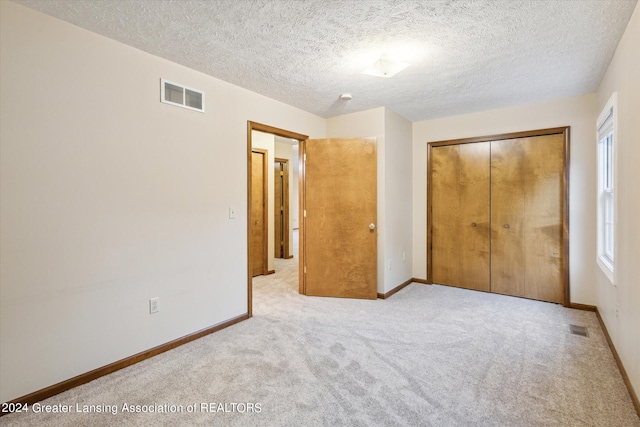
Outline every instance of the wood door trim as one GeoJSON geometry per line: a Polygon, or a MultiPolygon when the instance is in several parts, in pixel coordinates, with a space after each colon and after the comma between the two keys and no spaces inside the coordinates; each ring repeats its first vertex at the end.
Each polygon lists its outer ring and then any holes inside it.
{"type": "Polygon", "coordinates": [[[433,285],[432,268],[432,196],[433,191],[432,186],[432,156],[431,151],[433,147],[432,143],[428,143],[427,146],[427,207],[426,211],[427,217],[427,230],[426,255],[427,275],[426,282],[433,285]]]}
{"type": "Polygon", "coordinates": [[[564,307],[571,307],[570,290],[569,257],[569,195],[570,149],[570,126],[501,134],[431,142],[427,142],[427,240],[426,245],[427,283],[433,283],[431,250],[432,242],[432,176],[431,151],[433,147],[492,141],[558,134],[563,134],[564,140],[563,185],[563,204],[562,208],[563,228],[563,252],[562,271],[564,286],[564,307]]]}
{"type": "Polygon", "coordinates": [[[569,307],[570,308],[585,311],[597,312],[597,308],[596,306],[583,304],[577,303],[571,303],[569,307]]]}
{"type": "Polygon", "coordinates": [[[299,293],[306,296],[306,287],[304,266],[306,261],[305,254],[306,243],[305,236],[306,212],[306,206],[305,202],[306,188],[305,189],[306,178],[305,173],[306,169],[305,164],[306,154],[306,146],[308,138],[300,141],[298,152],[298,177],[299,199],[299,216],[298,223],[299,235],[298,239],[299,279],[299,293]]]}
{"type": "Polygon", "coordinates": [[[569,127],[559,127],[555,128],[550,128],[526,131],[508,133],[474,137],[450,140],[444,140],[427,143],[434,147],[448,145],[454,145],[471,143],[503,140],[508,139],[515,139],[528,137],[552,135],[555,134],[561,134],[568,133],[569,127]]]}
{"type": "Polygon", "coordinates": [[[294,139],[301,141],[305,140],[309,138],[307,135],[301,134],[286,130],[274,127],[256,122],[248,121],[248,127],[252,130],[268,133],[283,137],[285,138],[294,139]]]}
{"type": "Polygon", "coordinates": [[[567,126],[560,132],[564,138],[563,180],[563,210],[562,214],[563,222],[563,259],[562,268],[563,280],[565,284],[564,295],[564,307],[571,307],[570,286],[569,253],[569,223],[570,219],[569,214],[569,193],[570,189],[569,185],[570,179],[570,127],[567,126]]]}
{"type": "Polygon", "coordinates": [[[289,201],[289,159],[275,157],[274,162],[279,162],[284,164],[283,177],[283,197],[284,201],[283,205],[284,227],[284,233],[283,231],[284,239],[284,249],[283,258],[288,259],[293,257],[290,252],[289,225],[290,210],[289,201]]]}
{"type": "MultiPolygon", "coordinates": [[[[247,121],[247,309],[248,317],[252,317],[252,291],[251,258],[251,176],[252,172],[251,165],[252,141],[252,131],[259,131],[269,133],[286,138],[295,139],[301,142],[309,138],[307,135],[297,133],[267,125],[251,121],[247,121]]],[[[302,229],[300,232],[300,239],[304,238],[302,229]]]]}
{"type": "Polygon", "coordinates": [[[267,275],[269,270],[268,269],[268,231],[269,227],[268,220],[268,215],[269,211],[268,206],[268,172],[269,168],[268,161],[268,149],[252,148],[252,153],[263,154],[263,225],[264,223],[263,232],[263,275],[267,275]]]}
{"type": "Polygon", "coordinates": [[[432,284],[423,279],[413,278],[412,278],[404,282],[386,293],[377,293],[377,297],[380,299],[386,299],[401,290],[405,287],[412,283],[416,283],[429,285],[432,284]]]}
{"type": "Polygon", "coordinates": [[[409,279],[396,287],[385,293],[377,293],[377,298],[382,299],[386,299],[390,297],[407,286],[411,284],[414,280],[415,279],[409,279]]]}

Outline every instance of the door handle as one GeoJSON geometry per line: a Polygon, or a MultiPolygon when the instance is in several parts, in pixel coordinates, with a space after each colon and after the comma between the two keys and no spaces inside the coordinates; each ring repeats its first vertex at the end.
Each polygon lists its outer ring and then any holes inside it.
{"type": "Polygon", "coordinates": [[[508,224],[504,224],[504,228],[508,229],[509,227],[510,229],[510,225],[508,224]]]}
{"type": "Polygon", "coordinates": [[[371,223],[369,226],[369,228],[371,231],[375,230],[376,227],[375,224],[371,223]]]}
{"type": "Polygon", "coordinates": [[[472,222],[471,225],[471,227],[475,227],[478,225],[474,222],[472,222]]]}

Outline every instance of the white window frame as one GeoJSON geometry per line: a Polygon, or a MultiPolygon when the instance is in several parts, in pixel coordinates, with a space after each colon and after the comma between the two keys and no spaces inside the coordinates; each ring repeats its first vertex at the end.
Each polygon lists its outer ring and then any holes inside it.
{"type": "Polygon", "coordinates": [[[205,111],[205,93],[199,90],[195,89],[161,78],[161,102],[164,103],[196,111],[204,113],[205,111]],[[165,84],[167,83],[176,87],[182,88],[182,103],[178,103],[170,101],[165,99],[165,84]],[[185,96],[186,98],[186,89],[192,92],[199,93],[202,97],[202,109],[193,108],[193,107],[186,105],[185,96]]]}
{"type": "Polygon", "coordinates": [[[617,212],[617,199],[614,185],[617,181],[617,171],[616,141],[618,136],[616,115],[617,109],[617,94],[613,93],[597,120],[598,180],[598,195],[597,246],[598,250],[597,257],[597,263],[612,284],[615,284],[615,248],[616,242],[615,235],[617,212]]]}

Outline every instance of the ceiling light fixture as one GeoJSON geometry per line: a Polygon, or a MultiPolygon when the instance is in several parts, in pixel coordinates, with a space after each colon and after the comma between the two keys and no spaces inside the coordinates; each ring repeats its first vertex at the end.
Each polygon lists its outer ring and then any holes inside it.
{"type": "Polygon", "coordinates": [[[341,94],[340,97],[341,100],[348,101],[352,99],[354,97],[349,93],[343,93],[345,94],[341,94]]]}
{"type": "Polygon", "coordinates": [[[406,68],[411,64],[408,63],[396,62],[386,59],[379,58],[379,60],[369,67],[362,71],[362,74],[387,78],[391,77],[395,75],[406,68]]]}

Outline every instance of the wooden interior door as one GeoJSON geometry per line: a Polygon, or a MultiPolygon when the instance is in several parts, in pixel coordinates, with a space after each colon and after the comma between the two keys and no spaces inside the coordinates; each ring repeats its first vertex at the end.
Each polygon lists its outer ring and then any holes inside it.
{"type": "Polygon", "coordinates": [[[251,198],[251,272],[252,276],[266,274],[267,270],[267,205],[267,151],[253,148],[251,162],[252,175],[251,198]]]}
{"type": "Polygon", "coordinates": [[[565,143],[563,134],[550,135],[495,141],[491,143],[492,156],[491,161],[491,215],[492,237],[491,267],[492,291],[501,293],[563,304],[565,298],[565,289],[563,273],[563,226],[564,194],[563,185],[565,149],[565,143]]]}
{"type": "Polygon", "coordinates": [[[437,283],[484,291],[490,291],[490,271],[489,267],[490,245],[489,225],[490,159],[490,142],[438,146],[431,148],[431,228],[432,232],[431,249],[431,262],[432,282],[437,283]]]}
{"type": "Polygon", "coordinates": [[[274,254],[275,258],[285,258],[284,249],[284,218],[283,181],[284,177],[283,170],[283,166],[282,162],[276,160],[274,163],[274,254]]]}
{"type": "Polygon", "coordinates": [[[292,258],[290,246],[291,247],[289,236],[289,217],[290,213],[289,209],[289,176],[288,159],[276,158],[274,165],[274,217],[275,229],[274,238],[275,258],[292,258]]]}
{"type": "Polygon", "coordinates": [[[373,299],[377,298],[377,237],[376,226],[377,200],[376,139],[320,139],[304,141],[301,145],[301,154],[303,161],[301,166],[302,182],[304,189],[301,248],[302,292],[307,295],[373,299]]]}

